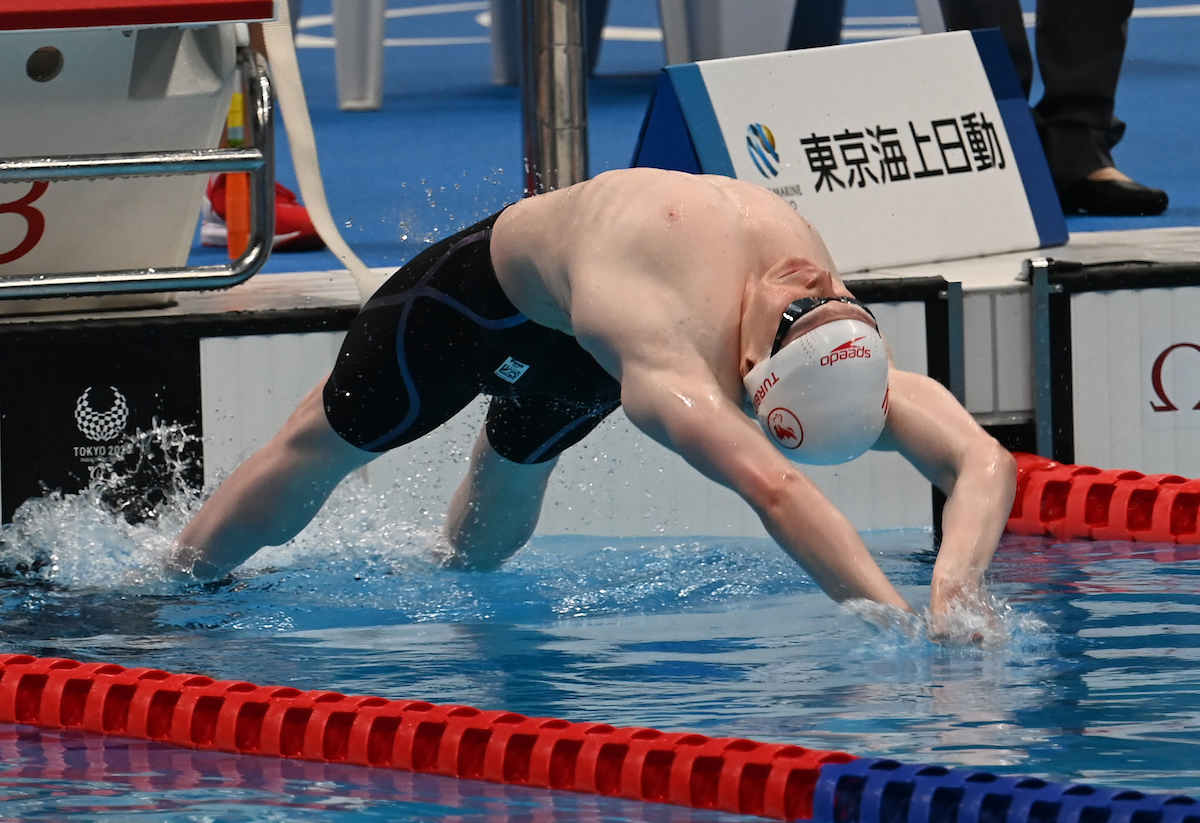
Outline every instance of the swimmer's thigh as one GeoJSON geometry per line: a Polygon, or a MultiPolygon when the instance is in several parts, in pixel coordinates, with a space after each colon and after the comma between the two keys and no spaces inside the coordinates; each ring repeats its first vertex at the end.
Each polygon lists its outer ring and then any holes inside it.
{"type": "Polygon", "coordinates": [[[468,348],[460,343],[475,333],[460,315],[431,300],[418,300],[415,307],[399,304],[361,312],[348,332],[323,393],[324,408],[330,426],[348,443],[370,452],[383,452],[420,438],[453,417],[478,395],[468,348]]]}
{"type": "Polygon", "coordinates": [[[485,429],[488,441],[494,451],[509,461],[527,465],[550,461],[591,432],[603,419],[620,405],[619,388],[613,380],[614,389],[586,398],[569,398],[546,396],[515,398],[493,397],[489,407],[485,429]]]}

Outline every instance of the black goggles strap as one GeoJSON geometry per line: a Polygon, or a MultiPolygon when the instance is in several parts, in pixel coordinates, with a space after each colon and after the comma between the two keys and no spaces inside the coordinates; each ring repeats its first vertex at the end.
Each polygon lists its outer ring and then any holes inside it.
{"type": "Polygon", "coordinates": [[[799,319],[817,308],[830,302],[839,302],[856,306],[863,309],[874,320],[874,316],[870,309],[860,301],[852,297],[829,297],[825,298],[803,298],[792,303],[784,310],[771,352],[772,357],[782,348],[784,340],[791,328],[799,319]]]}

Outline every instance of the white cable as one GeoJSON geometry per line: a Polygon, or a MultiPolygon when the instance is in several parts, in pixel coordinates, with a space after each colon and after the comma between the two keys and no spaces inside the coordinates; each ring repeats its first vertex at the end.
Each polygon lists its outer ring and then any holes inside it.
{"type": "Polygon", "coordinates": [[[368,299],[381,282],[353,251],[340,234],[329,208],[318,161],[315,137],[301,79],[286,2],[276,3],[278,11],[277,19],[262,24],[277,98],[280,105],[301,195],[317,232],[327,246],[347,268],[356,283],[362,303],[368,299]]]}

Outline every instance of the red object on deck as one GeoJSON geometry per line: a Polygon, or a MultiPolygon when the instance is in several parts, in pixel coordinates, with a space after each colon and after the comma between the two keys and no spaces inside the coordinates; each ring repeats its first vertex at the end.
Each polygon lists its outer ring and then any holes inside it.
{"type": "Polygon", "coordinates": [[[667,733],[640,727],[619,728],[599,723],[578,723],[468,707],[267,686],[109,664],[7,654],[0,656],[0,721],[161,742],[185,748],[386,768],[517,785],[573,791],[791,820],[812,818],[814,794],[823,764],[852,762],[858,758],[845,753],[687,733],[667,733]]]}
{"type": "Polygon", "coordinates": [[[1131,470],[1103,470],[1088,466],[1066,465],[1034,455],[1017,453],[1018,475],[1016,498],[1006,528],[1010,533],[1025,535],[1046,535],[1065,540],[1086,539],[1200,545],[1200,480],[1191,480],[1175,475],[1147,475],[1131,470]]]}
{"type": "Polygon", "coordinates": [[[274,15],[274,0],[3,0],[0,4],[0,31],[104,27],[113,28],[127,27],[132,28],[182,24],[259,21],[272,19],[274,15]]]}

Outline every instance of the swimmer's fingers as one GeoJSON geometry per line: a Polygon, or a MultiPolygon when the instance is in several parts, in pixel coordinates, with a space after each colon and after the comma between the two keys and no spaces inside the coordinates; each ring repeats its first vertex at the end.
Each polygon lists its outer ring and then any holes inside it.
{"type": "Polygon", "coordinates": [[[937,584],[932,591],[930,607],[926,620],[928,635],[933,642],[945,645],[982,644],[986,638],[995,634],[1000,623],[993,608],[991,598],[985,587],[978,583],[937,584]]]}
{"type": "Polygon", "coordinates": [[[840,603],[842,609],[851,613],[871,624],[885,634],[898,634],[910,637],[919,636],[921,629],[921,620],[913,612],[886,604],[880,603],[863,598],[852,598],[840,603]]]}

